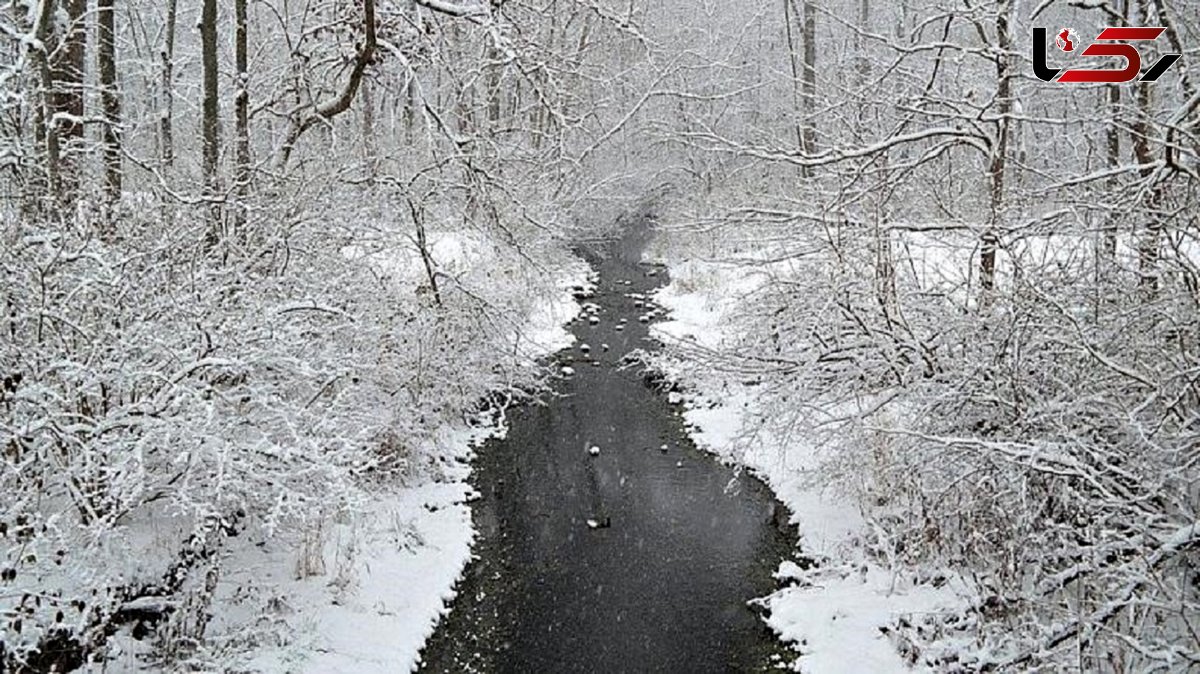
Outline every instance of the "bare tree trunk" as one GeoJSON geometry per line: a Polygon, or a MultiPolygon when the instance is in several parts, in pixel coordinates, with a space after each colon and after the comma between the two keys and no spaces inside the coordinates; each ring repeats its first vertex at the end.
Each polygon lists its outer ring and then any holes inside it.
{"type": "Polygon", "coordinates": [[[40,46],[35,52],[42,88],[38,113],[38,136],[43,140],[46,156],[46,169],[49,201],[52,208],[59,206],[62,195],[61,168],[61,152],[58,125],[53,122],[52,117],[55,107],[55,81],[49,55],[53,16],[55,4],[51,2],[42,2],[35,33],[40,46]]]}
{"type": "MultiPolygon", "coordinates": [[[[121,112],[116,69],[114,0],[98,0],[97,33],[98,71],[101,94],[101,104],[104,120],[102,128],[102,140],[105,169],[105,194],[110,210],[120,201],[122,188],[122,151],[120,134],[121,112]]],[[[112,234],[111,212],[105,228],[108,235],[112,234]]]]}
{"type": "MultiPolygon", "coordinates": [[[[1120,107],[1121,93],[1119,85],[1109,85],[1108,90],[1108,105],[1112,116],[1106,130],[1107,152],[1108,167],[1115,168],[1120,164],[1120,121],[1118,117],[1120,107]]],[[[1104,267],[1109,270],[1115,265],[1116,261],[1119,215],[1115,213],[1108,213],[1103,234],[1103,247],[1102,254],[1104,267]]],[[[1121,18],[1120,24],[1125,25],[1128,21],[1128,0],[1117,0],[1115,4],[1121,18]]],[[[1115,190],[1117,184],[1115,179],[1109,182],[1115,190]]]]}
{"type": "MultiPolygon", "coordinates": [[[[1119,121],[1117,117],[1121,99],[1120,88],[1116,85],[1109,85],[1108,90],[1108,102],[1112,117],[1106,130],[1107,152],[1108,167],[1114,168],[1120,164],[1120,138],[1119,121]]],[[[1115,263],[1117,245],[1118,223],[1118,214],[1109,212],[1106,216],[1106,222],[1103,233],[1103,245],[1102,256],[1105,266],[1111,268],[1115,263]]],[[[1115,179],[1108,182],[1115,188],[1115,179]]]]}
{"type": "MultiPolygon", "coordinates": [[[[1162,229],[1161,222],[1154,212],[1158,202],[1158,188],[1151,188],[1146,193],[1143,212],[1148,219],[1138,239],[1139,285],[1151,296],[1156,295],[1159,285],[1159,254],[1161,243],[1162,229]]],[[[1150,137],[1150,121],[1152,113],[1151,87],[1141,85],[1136,92],[1137,109],[1135,121],[1132,128],[1134,154],[1138,163],[1144,167],[1149,166],[1154,160],[1151,150],[1150,137]]],[[[1150,180],[1153,172],[1153,168],[1143,168],[1140,173],[1144,180],[1150,180]]]]}
{"type": "Polygon", "coordinates": [[[251,172],[251,154],[249,130],[248,58],[247,47],[248,31],[247,0],[235,0],[235,64],[237,80],[237,89],[235,97],[235,120],[236,154],[235,183],[239,200],[238,206],[234,210],[234,222],[238,232],[241,232],[246,222],[247,208],[245,201],[248,195],[251,172]]]}
{"type": "Polygon", "coordinates": [[[202,52],[203,85],[202,116],[202,164],[205,194],[212,201],[208,209],[210,243],[215,243],[219,238],[218,225],[221,211],[215,200],[218,192],[219,132],[218,68],[217,47],[217,0],[202,0],[202,6],[200,27],[202,52]]]}
{"type": "MultiPolygon", "coordinates": [[[[454,103],[454,116],[457,122],[457,130],[460,136],[466,137],[476,130],[474,103],[475,99],[476,83],[474,78],[469,80],[458,77],[452,77],[452,95],[454,103]]],[[[448,32],[452,42],[465,44],[466,40],[455,23],[448,32]]]]}
{"type": "Polygon", "coordinates": [[[177,16],[177,0],[167,0],[167,12],[165,30],[165,44],[161,53],[161,75],[162,103],[163,107],[160,113],[160,158],[164,166],[172,166],[174,158],[172,118],[173,112],[173,74],[176,20],[177,16]]]}
{"type": "MultiPolygon", "coordinates": [[[[1147,297],[1155,297],[1159,288],[1159,259],[1163,224],[1155,213],[1159,199],[1158,188],[1145,184],[1141,190],[1144,195],[1140,210],[1147,220],[1137,238],[1139,285],[1147,297]]],[[[1136,161],[1143,167],[1139,173],[1144,182],[1151,180],[1154,170],[1149,165],[1154,161],[1151,144],[1151,122],[1153,115],[1152,87],[1142,85],[1136,88],[1135,96],[1136,108],[1132,128],[1132,147],[1136,161]]],[[[1147,26],[1151,16],[1150,0],[1140,0],[1137,4],[1137,16],[1133,19],[1147,26]]]]}
{"type": "Polygon", "coordinates": [[[985,303],[995,284],[995,269],[997,249],[999,241],[998,228],[1003,215],[1010,120],[1013,105],[1011,79],[1012,66],[1009,54],[1012,50],[1012,38],[1010,32],[1010,0],[1001,0],[997,7],[997,40],[1000,53],[997,59],[998,90],[996,99],[998,116],[996,141],[993,147],[989,169],[991,184],[990,192],[991,210],[988,227],[982,236],[980,278],[985,303]]]}
{"type": "MultiPolygon", "coordinates": [[[[61,0],[69,22],[62,47],[56,51],[50,63],[51,74],[53,79],[52,112],[53,122],[56,126],[60,150],[59,174],[61,187],[59,197],[66,205],[73,204],[78,195],[80,173],[72,155],[81,151],[79,147],[84,139],[84,96],[83,85],[87,40],[86,26],[87,0],[61,0]]],[[[44,4],[55,5],[54,0],[45,0],[44,4]]]]}
{"type": "Polygon", "coordinates": [[[876,296],[888,325],[892,323],[898,304],[894,257],[892,246],[892,236],[891,231],[886,222],[880,222],[881,218],[877,212],[875,226],[875,270],[876,296]]]}
{"type": "MultiPolygon", "coordinates": [[[[437,280],[437,274],[434,268],[434,262],[429,248],[422,211],[412,199],[408,199],[408,202],[416,231],[417,244],[429,286],[429,291],[432,295],[437,306],[442,307],[442,301],[437,280]]],[[[418,293],[422,292],[419,287],[418,293]]]]}
{"type": "Polygon", "coordinates": [[[803,64],[801,88],[803,127],[802,151],[811,154],[816,152],[817,140],[815,125],[816,65],[816,4],[814,0],[804,0],[803,5],[803,64]]]}
{"type": "Polygon", "coordinates": [[[406,84],[406,102],[404,110],[404,119],[406,138],[408,142],[412,142],[415,125],[417,100],[417,90],[416,75],[415,72],[409,74],[406,84]]]}
{"type": "MultiPolygon", "coordinates": [[[[887,216],[886,195],[875,191],[864,202],[872,205],[874,211],[875,275],[876,297],[886,321],[890,326],[897,312],[898,303],[892,235],[887,216]]],[[[864,95],[871,69],[871,61],[867,54],[867,44],[862,34],[868,31],[871,11],[870,0],[862,0],[859,4],[858,24],[859,32],[856,37],[856,50],[859,58],[856,69],[856,85],[864,95]]],[[[872,123],[866,114],[868,110],[865,106],[855,123],[857,132],[861,133],[872,123]]],[[[880,158],[884,176],[891,157],[885,151],[880,158]]]]}
{"type": "Polygon", "coordinates": [[[524,95],[522,86],[523,78],[515,77],[511,89],[508,95],[508,99],[510,104],[509,109],[510,114],[515,117],[520,109],[524,95]]]}
{"type": "Polygon", "coordinates": [[[367,177],[368,185],[374,186],[376,181],[376,174],[378,166],[378,146],[375,128],[375,107],[373,87],[371,80],[367,79],[362,83],[363,106],[362,128],[364,153],[367,166],[367,177]]]}
{"type": "MultiPolygon", "coordinates": [[[[498,52],[492,44],[486,48],[487,64],[487,83],[485,88],[487,101],[487,118],[489,131],[494,131],[499,123],[501,115],[501,99],[502,93],[500,85],[503,67],[498,61],[498,52]]],[[[586,39],[587,27],[585,27],[584,37],[581,38],[580,48],[582,52],[586,39]]]]}
{"type": "Polygon", "coordinates": [[[858,82],[860,89],[866,85],[868,75],[870,71],[870,60],[867,54],[867,45],[863,35],[869,30],[870,14],[870,0],[861,0],[859,7],[859,31],[856,35],[855,44],[858,57],[858,66],[857,70],[858,82]]]}
{"type": "Polygon", "coordinates": [[[799,58],[795,46],[793,31],[794,24],[792,4],[794,0],[783,0],[785,32],[787,43],[792,80],[793,104],[796,108],[795,119],[795,127],[797,147],[804,148],[804,140],[800,116],[802,112],[800,88],[800,73],[799,58]]]}

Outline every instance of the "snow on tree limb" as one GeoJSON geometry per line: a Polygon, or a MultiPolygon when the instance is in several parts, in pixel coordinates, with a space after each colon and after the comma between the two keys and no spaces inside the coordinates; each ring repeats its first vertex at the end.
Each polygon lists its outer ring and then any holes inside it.
{"type": "Polygon", "coordinates": [[[489,15],[491,11],[490,5],[482,2],[470,3],[457,3],[444,0],[415,0],[415,4],[440,13],[463,18],[489,15]]]}

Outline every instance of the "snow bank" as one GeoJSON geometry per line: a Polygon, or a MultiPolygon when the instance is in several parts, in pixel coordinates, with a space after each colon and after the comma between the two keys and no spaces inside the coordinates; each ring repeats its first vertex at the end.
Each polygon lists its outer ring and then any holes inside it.
{"type": "MultiPolygon", "coordinates": [[[[472,425],[462,422],[438,428],[426,442],[409,453],[415,468],[405,472],[404,484],[385,484],[369,492],[353,510],[312,524],[297,548],[295,540],[243,540],[229,551],[213,602],[214,618],[208,629],[202,661],[238,671],[390,673],[417,669],[421,650],[454,597],[454,588],[470,558],[475,535],[468,503],[477,496],[468,483],[474,449],[488,438],[505,434],[502,417],[499,421],[479,419],[472,425]]],[[[530,361],[571,345],[575,337],[563,326],[581,311],[573,293],[591,287],[590,268],[581,260],[574,260],[553,281],[554,292],[532,299],[525,321],[512,325],[514,348],[530,361]]],[[[432,246],[440,269],[464,269],[486,252],[481,242],[469,236],[439,235],[432,246]]],[[[421,284],[420,259],[411,255],[389,260],[385,255],[346,249],[344,255],[363,258],[402,285],[421,284]]]]}
{"type": "Polygon", "coordinates": [[[581,308],[574,295],[578,288],[587,291],[594,289],[595,283],[594,272],[580,259],[577,266],[556,282],[558,293],[540,304],[531,314],[528,319],[528,326],[520,333],[521,345],[530,350],[529,355],[536,358],[573,346],[576,338],[565,326],[581,313],[581,308]]]}
{"type": "MultiPolygon", "coordinates": [[[[555,294],[542,298],[524,318],[524,322],[512,326],[518,350],[532,360],[572,345],[575,338],[564,326],[578,314],[579,307],[573,296],[575,288],[589,289],[595,286],[592,271],[583,260],[575,258],[554,282],[555,294]]],[[[497,246],[480,233],[460,232],[430,232],[428,248],[430,257],[439,274],[455,277],[462,275],[486,260],[495,256],[497,246]]],[[[362,245],[345,246],[342,252],[346,258],[368,264],[380,275],[399,287],[416,289],[428,283],[427,273],[416,245],[393,249],[369,250],[362,245]]]]}
{"type": "Polygon", "coordinates": [[[867,563],[853,569],[847,566],[808,573],[800,572],[791,562],[783,562],[780,575],[793,575],[814,585],[784,588],[763,601],[770,612],[766,621],[785,641],[797,645],[802,655],[794,669],[823,674],[856,674],[860,672],[884,673],[910,671],[887,634],[893,624],[903,616],[945,611],[956,605],[955,587],[945,585],[940,589],[928,584],[914,584],[902,580],[903,575],[867,563]]]}
{"type": "Polygon", "coordinates": [[[229,571],[220,579],[217,604],[228,608],[215,626],[215,642],[235,650],[242,630],[258,631],[265,637],[271,630],[288,636],[286,642],[260,644],[228,663],[236,668],[259,671],[379,673],[416,670],[420,651],[454,593],[451,589],[467,564],[474,535],[468,503],[475,495],[467,482],[472,449],[498,429],[493,427],[445,429],[424,453],[444,457],[437,470],[419,483],[374,494],[372,500],[325,531],[316,532],[319,550],[297,549],[268,541],[239,548],[228,561],[229,571]]]}
{"type": "MultiPolygon", "coordinates": [[[[861,544],[868,525],[853,502],[826,487],[815,472],[822,459],[819,448],[784,441],[759,428],[749,434],[750,421],[761,414],[754,386],[676,358],[662,357],[654,362],[668,378],[686,387],[684,419],[697,445],[725,459],[745,466],[763,479],[791,512],[791,522],[798,527],[803,560],[817,565],[806,570],[791,560],[782,561],[777,577],[792,584],[759,601],[769,610],[768,625],[801,654],[792,668],[809,672],[904,672],[910,668],[886,634],[901,615],[953,610],[962,606],[966,588],[957,580],[939,575],[936,585],[914,583],[912,570],[888,568],[868,557],[861,544]]],[[[790,272],[787,262],[746,266],[689,260],[670,265],[672,283],[656,292],[654,299],[668,310],[671,320],[653,325],[650,334],[664,343],[703,350],[719,349],[733,336],[729,313],[768,276],[790,272]]]]}

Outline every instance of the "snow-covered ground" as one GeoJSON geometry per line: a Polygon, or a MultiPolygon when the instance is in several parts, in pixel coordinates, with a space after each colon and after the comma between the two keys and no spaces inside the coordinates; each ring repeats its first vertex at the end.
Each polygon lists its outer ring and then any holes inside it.
{"type": "MultiPolygon", "coordinates": [[[[869,525],[854,502],[824,486],[814,472],[823,459],[819,448],[782,440],[761,429],[748,434],[748,421],[760,413],[754,388],[732,377],[665,356],[654,364],[683,388],[684,417],[697,444],[723,459],[743,465],[761,477],[791,512],[791,522],[798,527],[802,556],[816,565],[806,570],[792,560],[783,560],[776,575],[785,587],[760,601],[769,609],[768,625],[800,654],[792,667],[804,672],[902,672],[911,669],[887,634],[902,616],[952,610],[961,606],[968,589],[955,576],[923,573],[916,569],[888,568],[868,556],[861,543],[869,525]]],[[[764,273],[788,274],[787,263],[755,266],[657,259],[670,266],[671,283],[657,292],[654,299],[670,312],[670,320],[652,326],[652,335],[665,343],[690,343],[704,349],[719,349],[734,329],[728,317],[742,299],[760,283],[764,273]]]]}
{"type": "MultiPolygon", "coordinates": [[[[469,560],[475,534],[469,504],[476,495],[468,483],[472,453],[486,439],[505,434],[504,419],[483,414],[472,423],[462,422],[437,429],[426,443],[411,453],[422,464],[407,472],[405,485],[381,485],[365,494],[353,510],[314,524],[300,545],[281,540],[243,540],[231,548],[215,593],[213,622],[208,626],[205,660],[239,671],[372,674],[415,670],[420,661],[420,651],[454,596],[454,587],[469,560]]],[[[591,286],[590,269],[581,260],[554,280],[558,291],[535,304],[523,325],[513,327],[513,347],[531,360],[571,345],[575,337],[563,326],[579,313],[572,288],[591,286]]],[[[479,242],[461,237],[438,237],[432,248],[441,269],[453,271],[481,255],[479,242]]],[[[417,258],[412,257],[380,266],[401,282],[418,282],[417,258]]],[[[373,262],[385,256],[372,254],[373,262]]]]}
{"type": "Polygon", "coordinates": [[[435,441],[438,446],[420,448],[423,454],[442,458],[437,467],[411,485],[381,491],[325,531],[314,531],[315,547],[280,546],[269,540],[234,551],[216,595],[219,622],[212,627],[216,649],[227,643],[232,655],[230,665],[242,670],[272,672],[397,672],[415,668],[420,650],[453,594],[452,589],[469,558],[473,532],[468,502],[474,496],[467,482],[471,449],[499,429],[495,426],[447,429],[435,441]],[[251,649],[238,648],[250,640],[251,649]],[[273,642],[272,633],[285,637],[273,642]]]}

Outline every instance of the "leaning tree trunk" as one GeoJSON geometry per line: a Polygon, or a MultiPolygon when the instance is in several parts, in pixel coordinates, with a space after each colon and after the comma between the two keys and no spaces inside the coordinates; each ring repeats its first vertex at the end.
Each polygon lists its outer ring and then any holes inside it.
{"type": "Polygon", "coordinates": [[[292,116],[290,129],[282,147],[276,163],[279,169],[286,167],[296,144],[304,133],[318,123],[334,118],[349,109],[355,98],[361,85],[368,67],[374,62],[377,45],[377,38],[375,20],[375,0],[363,0],[364,16],[364,39],[360,46],[345,84],[339,93],[328,99],[317,103],[297,112],[292,116]]]}

